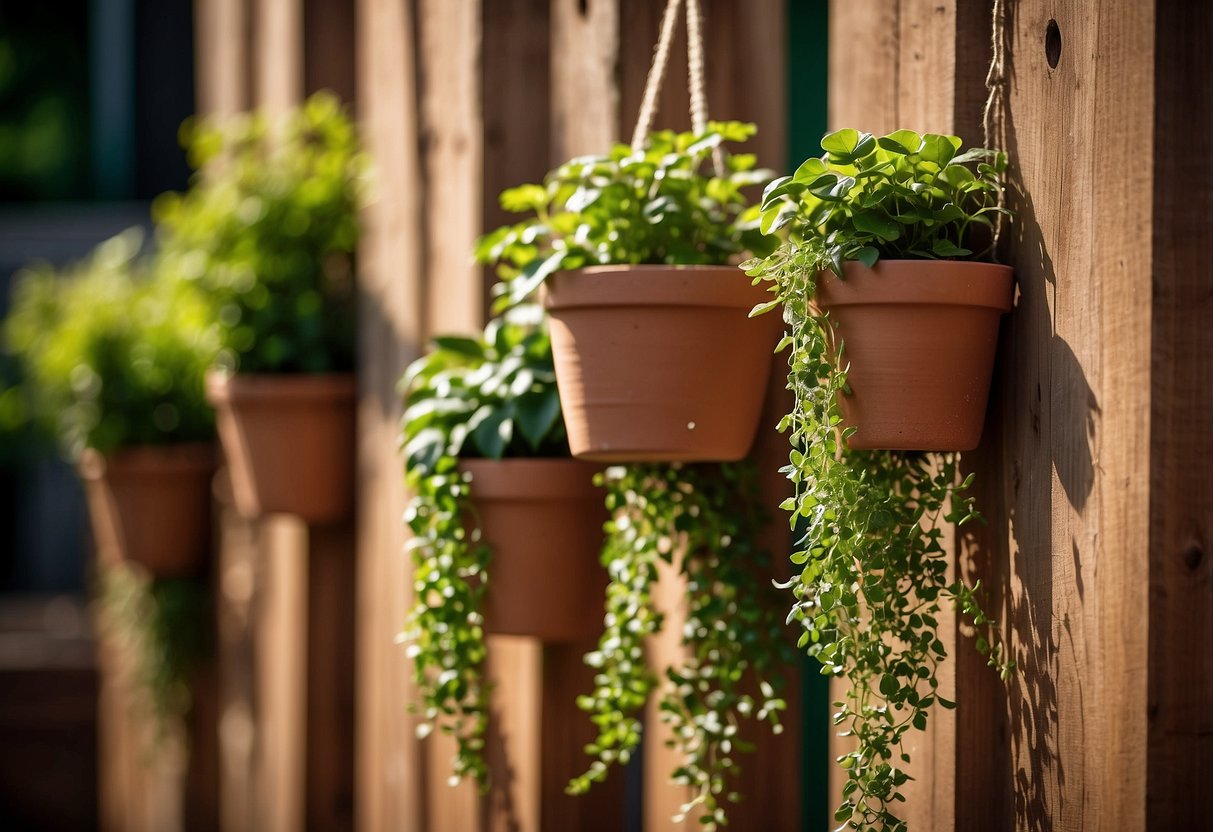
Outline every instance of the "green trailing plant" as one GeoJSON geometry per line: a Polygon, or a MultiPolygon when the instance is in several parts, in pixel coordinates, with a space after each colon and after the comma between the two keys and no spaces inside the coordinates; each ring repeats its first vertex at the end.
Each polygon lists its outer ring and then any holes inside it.
{"type": "Polygon", "coordinates": [[[157,735],[163,738],[180,725],[191,709],[191,686],[195,672],[213,652],[211,604],[210,592],[205,582],[194,579],[154,579],[142,570],[123,564],[102,567],[100,575],[100,601],[103,621],[110,634],[134,660],[134,680],[144,692],[158,728],[157,735]]]}
{"type": "Polygon", "coordinates": [[[403,419],[402,445],[411,497],[405,516],[413,536],[409,544],[413,561],[416,604],[404,633],[421,697],[419,735],[424,737],[436,728],[456,738],[452,782],[471,775],[483,788],[488,783],[483,754],[488,704],[483,668],[486,652],[482,604],[490,577],[491,550],[480,539],[466,476],[457,469],[460,458],[567,457],[569,453],[556,387],[550,342],[539,309],[525,304],[490,322],[481,338],[437,337],[430,352],[412,364],[400,383],[407,407],[403,419]]]}
{"type": "Polygon", "coordinates": [[[210,308],[187,287],[153,279],[136,259],[143,235],[134,228],[100,245],[90,258],[59,273],[45,266],[21,273],[14,287],[12,308],[4,326],[5,343],[19,363],[32,415],[58,435],[72,459],[87,447],[105,454],[124,447],[212,440],[214,416],[204,397],[203,378],[218,349],[218,334],[210,319],[210,308]]]}
{"type": "Polygon", "coordinates": [[[778,423],[791,445],[786,473],[795,491],[783,504],[800,536],[790,560],[801,570],[784,585],[795,598],[788,618],[802,630],[798,644],[820,662],[823,674],[846,678],[848,688],[832,720],[855,747],[837,760],[848,776],[834,819],[855,830],[905,830],[905,822],[892,811],[908,778],[903,740],[908,731],[925,729],[932,706],[954,707],[938,694],[937,667],[947,654],[938,630],[942,606],[952,604],[978,628],[977,647],[1005,679],[1012,670],[992,621],[980,610],[977,587],[948,577],[948,557],[941,543],[944,523],[963,525],[980,517],[966,491],[973,475],[961,480],[957,455],[847,450],[846,441],[855,428],[844,426],[838,400],[847,393],[845,347],[836,341],[830,320],[813,304],[817,274],[829,269],[842,276],[844,262],[857,259],[870,266],[880,258],[974,258],[975,240],[990,229],[999,212],[1005,155],[985,148],[962,152],[959,138],[899,131],[880,138],[844,129],[822,139],[823,157],[807,160],[794,175],[772,182],[763,200],[763,230],[787,234],[775,253],[744,265],[756,281],[769,280],[774,299],[755,308],[753,315],[781,306],[787,332],[778,348],[788,352],[788,388],[794,393],[794,408],[778,423]]]}
{"type": "Polygon", "coordinates": [[[367,167],[353,126],[332,94],[318,92],[280,121],[255,112],[222,121],[187,122],[181,134],[196,172],[186,194],[164,193],[153,205],[161,246],[161,270],[200,287],[213,302],[223,331],[223,364],[244,373],[316,373],[349,371],[354,362],[354,300],[352,258],[358,236],[357,214],[367,167]]]}
{"type": "Polygon", "coordinates": [[[577,701],[597,725],[598,737],[585,751],[594,758],[588,770],[569,784],[570,793],[581,794],[606,777],[612,765],[627,763],[641,742],[641,716],[649,697],[658,691],[661,720],[670,726],[670,745],[678,750],[682,762],[672,774],[673,783],[690,789],[691,797],[681,808],[678,820],[695,814],[707,830],[727,823],[726,803],[740,798],[729,786],[738,768],[735,756],[752,748],[738,733],[744,719],[767,721],[775,734],[781,731],[780,715],[787,705],[778,695],[786,665],[795,659],[790,643],[785,642],[770,583],[761,576],[770,563],[754,542],[761,532],[762,515],[744,496],[755,492],[751,469],[740,465],[643,465],[609,468],[602,477],[607,488],[607,505],[613,516],[601,558],[609,573],[604,631],[597,649],[585,658],[596,671],[594,691],[577,701]],[[687,619],[681,640],[687,656],[680,664],[666,668],[661,680],[646,665],[644,642],[662,629],[664,616],[654,605],[652,591],[662,562],[677,570],[686,582],[687,619]]]}
{"type": "Polygon", "coordinates": [[[654,132],[640,151],[619,143],[605,156],[576,157],[549,173],[543,184],[524,184],[501,193],[500,202],[505,210],[532,215],[522,222],[500,228],[480,238],[475,253],[480,262],[498,265],[502,281],[499,308],[529,297],[552,273],[594,265],[625,264],[722,265],[746,252],[768,253],[772,243],[759,232],[757,208],[751,205],[743,189],[768,182],[772,173],[756,168],[753,154],[725,155],[727,170],[722,177],[702,172],[714,149],[726,142],[743,142],[755,133],[754,125],[735,122],[710,122],[704,133],[654,132]]]}

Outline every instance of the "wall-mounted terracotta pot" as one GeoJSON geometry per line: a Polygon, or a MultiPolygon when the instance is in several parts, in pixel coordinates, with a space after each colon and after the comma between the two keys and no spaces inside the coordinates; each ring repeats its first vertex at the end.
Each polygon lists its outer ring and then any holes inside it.
{"type": "Polygon", "coordinates": [[[471,494],[483,540],[492,548],[485,605],[485,630],[492,634],[533,636],[549,642],[579,641],[602,633],[607,575],[599,560],[606,517],[603,491],[593,485],[593,476],[602,466],[569,459],[516,459],[508,460],[463,460],[460,469],[471,474],[471,494]]]}
{"type": "Polygon", "coordinates": [[[754,441],[775,345],[783,325],[777,314],[748,318],[752,306],[770,299],[768,293],[733,266],[597,266],[556,274],[548,283],[546,298],[558,385],[572,453],[579,458],[602,461],[730,461],[745,457],[754,441]]]}
{"type": "Polygon", "coordinates": [[[848,383],[852,393],[842,397],[841,405],[845,423],[857,427],[849,442],[850,448],[933,451],[974,449],[980,441],[999,329],[1000,316],[1012,307],[1013,273],[1009,266],[961,261],[881,260],[871,269],[858,262],[845,263],[845,281],[826,271],[818,276],[816,304],[827,311],[844,346],[844,364],[849,364],[848,383]]]}
{"type": "Polygon", "coordinates": [[[207,396],[217,412],[217,427],[229,469],[233,497],[237,511],[248,518],[277,513],[295,514],[310,524],[334,523],[349,518],[354,505],[356,380],[352,374],[310,375],[228,375],[213,371],[207,378],[207,396]]]}
{"type": "Polygon", "coordinates": [[[107,563],[126,561],[141,565],[157,578],[186,577],[200,573],[208,561],[211,544],[211,482],[216,464],[216,451],[212,444],[184,444],[123,449],[106,455],[88,449],[82,456],[78,468],[84,484],[94,537],[100,559],[107,563]]]}

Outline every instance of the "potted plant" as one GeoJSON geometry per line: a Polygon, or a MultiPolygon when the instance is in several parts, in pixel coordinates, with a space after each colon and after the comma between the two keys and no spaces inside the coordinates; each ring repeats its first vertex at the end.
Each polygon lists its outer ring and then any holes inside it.
{"type": "Polygon", "coordinates": [[[746,454],[754,437],[779,322],[747,323],[745,312],[763,297],[761,290],[747,284],[730,265],[744,252],[766,253],[771,245],[758,231],[756,210],[748,210],[743,188],[768,180],[770,173],[754,169],[753,155],[730,155],[723,175],[705,175],[700,168],[724,141],[743,141],[755,132],[752,124],[712,123],[701,133],[654,132],[640,150],[618,144],[607,156],[575,158],[550,173],[542,185],[524,185],[501,194],[503,208],[534,215],[524,222],[496,230],[482,238],[476,251],[480,261],[499,264],[508,285],[503,304],[526,298],[544,282],[562,405],[574,456],[605,461],[737,460],[746,454]]]}
{"type": "Polygon", "coordinates": [[[481,338],[438,337],[430,353],[413,363],[400,383],[406,400],[402,444],[411,499],[405,516],[415,537],[411,540],[417,601],[406,634],[423,703],[422,737],[437,727],[457,738],[454,779],[469,775],[485,785],[488,776],[482,756],[488,694],[482,677],[486,634],[526,635],[556,642],[578,641],[597,633],[602,623],[601,596],[606,577],[596,563],[605,517],[601,494],[593,485],[595,465],[570,459],[556,386],[550,341],[537,306],[517,306],[487,326],[481,338]]]}
{"type": "MultiPolygon", "coordinates": [[[[762,229],[771,233],[787,225],[792,238],[757,275],[777,280],[780,273],[801,285],[777,288],[777,296],[795,293],[831,318],[833,341],[846,349],[848,391],[839,401],[845,423],[856,428],[847,441],[852,449],[973,450],[980,440],[1001,315],[1012,308],[1012,269],[981,260],[992,251],[992,229],[1000,211],[1001,178],[1006,166],[1005,154],[976,147],[962,153],[960,138],[901,130],[879,138],[850,129],[829,134],[822,140],[823,157],[807,159],[793,175],[772,181],[764,194],[762,229]],[[975,255],[972,247],[985,229],[986,250],[975,255]]],[[[785,303],[779,296],[765,308],[785,303]]]]}
{"type": "Polygon", "coordinates": [[[58,274],[46,267],[21,274],[15,286],[12,310],[5,326],[6,340],[22,364],[36,412],[57,432],[68,456],[76,462],[86,488],[94,535],[103,562],[134,561],[158,577],[189,576],[207,562],[210,537],[210,481],[214,469],[213,418],[203,394],[203,374],[218,349],[207,306],[185,288],[147,279],[135,262],[143,234],[133,229],[100,245],[89,260],[58,274]]]}
{"type": "Polygon", "coordinates": [[[787,238],[771,256],[745,264],[756,283],[769,280],[774,298],[754,309],[756,315],[780,306],[787,328],[788,386],[794,395],[793,409],[779,421],[791,444],[786,472],[796,491],[782,505],[802,534],[790,559],[800,572],[783,584],[795,597],[788,618],[801,628],[799,644],[820,662],[824,673],[845,678],[848,687],[832,719],[854,747],[837,759],[847,778],[835,819],[854,830],[905,829],[904,821],[892,812],[906,780],[904,739],[908,731],[924,729],[933,705],[955,706],[938,694],[937,668],[947,655],[938,631],[942,604],[953,603],[977,628],[976,646],[1006,679],[1014,667],[977,599],[979,588],[950,578],[942,525],[967,523],[980,516],[965,492],[973,476],[961,479],[957,454],[925,455],[917,450],[968,448],[979,436],[998,315],[1010,305],[1011,277],[1007,268],[968,261],[999,213],[1005,155],[985,148],[963,152],[957,137],[899,131],[879,138],[844,129],[823,138],[824,157],[807,160],[794,175],[771,183],[764,200],[763,229],[786,229],[787,238]],[[952,376],[966,376],[963,393],[952,389],[952,376]],[[882,387],[888,376],[898,389],[882,387]]]}
{"type": "Polygon", "coordinates": [[[207,384],[208,396],[217,409],[220,438],[227,458],[236,508],[247,517],[279,512],[293,513],[312,523],[336,522],[348,516],[353,506],[355,421],[353,252],[357,241],[357,211],[364,165],[353,127],[332,95],[318,93],[279,123],[256,113],[225,122],[192,124],[184,132],[196,173],[188,193],[163,195],[154,206],[161,237],[163,267],[180,279],[197,285],[212,301],[223,332],[223,353],[207,384]]]}

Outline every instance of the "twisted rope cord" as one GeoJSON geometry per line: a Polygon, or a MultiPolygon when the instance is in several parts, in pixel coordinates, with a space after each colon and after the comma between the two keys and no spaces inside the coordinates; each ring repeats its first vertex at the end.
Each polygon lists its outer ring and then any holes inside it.
{"type": "MultiPolygon", "coordinates": [[[[983,111],[983,146],[991,148],[995,139],[995,129],[1005,124],[1007,79],[1005,66],[1006,56],[1006,19],[1005,0],[993,0],[991,43],[992,48],[991,61],[986,78],[987,97],[983,111]]],[[[997,248],[1003,225],[1003,214],[996,213],[993,230],[992,253],[997,257],[997,248]]],[[[997,196],[997,207],[1004,207],[1005,193],[1000,189],[997,196]]]]}
{"type": "Polygon", "coordinates": [[[631,143],[633,150],[641,150],[650,131],[656,110],[657,99],[664,79],[674,32],[674,28],[681,5],[682,0],[668,0],[662,21],[658,42],[655,49],[654,58],[648,74],[641,105],[631,143]]]}
{"type": "MultiPolygon", "coordinates": [[[[690,113],[693,131],[701,135],[707,127],[707,103],[701,10],[698,0],[687,0],[688,72],[688,79],[690,99],[690,113]]],[[[724,166],[722,150],[718,145],[712,152],[713,166],[717,177],[724,177],[724,166]]]]}

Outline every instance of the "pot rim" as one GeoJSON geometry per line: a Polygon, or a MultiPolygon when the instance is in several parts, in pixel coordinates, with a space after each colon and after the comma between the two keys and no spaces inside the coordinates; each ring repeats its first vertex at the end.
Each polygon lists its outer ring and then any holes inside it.
{"type": "Polygon", "coordinates": [[[472,499],[547,500],[570,500],[601,499],[605,493],[593,483],[593,476],[605,468],[603,464],[567,457],[547,457],[543,458],[506,458],[499,460],[476,458],[458,460],[458,470],[471,476],[472,499]]]}
{"type": "Polygon", "coordinates": [[[881,304],[985,307],[1008,313],[1013,306],[1014,272],[1010,265],[961,260],[881,259],[871,269],[858,261],[847,261],[844,265],[845,279],[840,279],[829,270],[817,274],[817,292],[814,302],[826,307],[881,304]]]}
{"type": "Polygon", "coordinates": [[[263,374],[249,373],[230,373],[217,369],[210,369],[206,375],[206,391],[208,400],[214,405],[226,404],[238,401],[242,403],[262,403],[286,400],[296,402],[355,399],[357,390],[357,377],[353,372],[309,374],[301,373],[296,374],[278,373],[263,374]]]}
{"type": "Polygon", "coordinates": [[[748,312],[754,305],[768,299],[769,293],[764,285],[757,285],[737,266],[717,265],[616,264],[590,266],[555,273],[546,283],[543,300],[545,308],[555,311],[577,308],[634,307],[737,308],[748,312]]]}
{"type": "Polygon", "coordinates": [[[77,464],[77,470],[82,478],[90,481],[102,479],[110,473],[151,476],[208,472],[216,469],[218,457],[216,444],[207,442],[190,442],[159,445],[144,445],[119,448],[105,455],[91,448],[87,448],[82,452],[77,464]]]}

